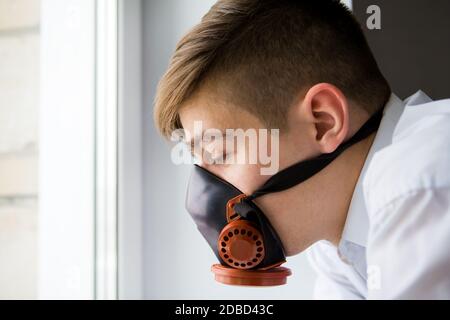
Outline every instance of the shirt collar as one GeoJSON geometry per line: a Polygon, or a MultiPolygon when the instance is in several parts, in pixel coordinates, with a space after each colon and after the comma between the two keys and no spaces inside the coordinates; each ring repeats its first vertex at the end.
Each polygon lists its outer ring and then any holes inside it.
{"type": "Polygon", "coordinates": [[[405,103],[393,93],[384,108],[382,120],[366,159],[357,182],[355,188],[348,211],[346,222],[344,226],[341,242],[345,241],[349,241],[361,246],[366,247],[369,228],[369,218],[366,206],[363,189],[363,181],[370,163],[374,154],[378,151],[391,144],[395,127],[405,107],[405,103]]]}

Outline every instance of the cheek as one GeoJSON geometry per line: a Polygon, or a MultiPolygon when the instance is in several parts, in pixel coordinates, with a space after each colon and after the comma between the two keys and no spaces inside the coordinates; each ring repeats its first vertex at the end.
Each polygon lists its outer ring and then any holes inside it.
{"type": "Polygon", "coordinates": [[[225,180],[232,184],[247,195],[251,194],[264,184],[268,177],[260,174],[260,165],[230,165],[230,166],[219,168],[220,172],[217,174],[225,180]]]}

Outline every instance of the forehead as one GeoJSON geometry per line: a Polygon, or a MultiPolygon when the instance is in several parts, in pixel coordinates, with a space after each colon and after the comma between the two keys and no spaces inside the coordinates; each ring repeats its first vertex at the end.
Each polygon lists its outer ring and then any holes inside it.
{"type": "Polygon", "coordinates": [[[184,129],[191,130],[194,126],[194,121],[201,121],[203,129],[218,129],[222,131],[226,129],[235,129],[239,128],[244,129],[254,128],[258,129],[264,127],[261,121],[254,115],[250,113],[243,108],[226,101],[226,100],[210,90],[204,89],[199,89],[188,99],[183,103],[179,110],[180,121],[184,129]]]}

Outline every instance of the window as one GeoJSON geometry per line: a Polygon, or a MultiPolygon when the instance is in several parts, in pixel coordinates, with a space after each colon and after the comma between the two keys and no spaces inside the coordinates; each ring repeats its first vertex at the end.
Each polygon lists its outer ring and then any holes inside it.
{"type": "Polygon", "coordinates": [[[99,299],[139,297],[140,287],[140,171],[140,70],[139,11],[140,1],[105,0],[0,0],[0,116],[0,298],[99,299]]]}

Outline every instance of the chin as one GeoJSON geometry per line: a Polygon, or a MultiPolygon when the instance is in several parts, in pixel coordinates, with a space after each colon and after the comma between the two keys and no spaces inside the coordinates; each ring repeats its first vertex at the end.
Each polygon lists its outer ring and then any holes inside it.
{"type": "Polygon", "coordinates": [[[287,246],[285,249],[285,253],[286,257],[291,257],[299,254],[303,252],[308,248],[310,247],[310,244],[306,244],[299,246],[297,245],[294,247],[287,246]]]}
{"type": "Polygon", "coordinates": [[[290,257],[298,255],[300,253],[301,253],[307,249],[307,247],[305,248],[289,248],[285,249],[284,255],[285,253],[286,257],[290,257]]]}

